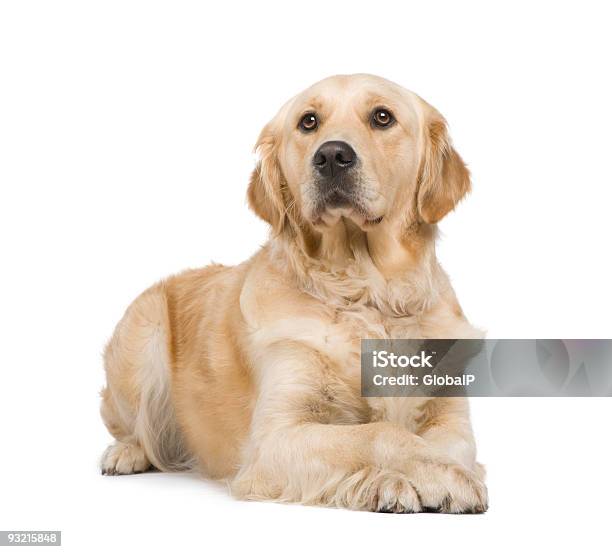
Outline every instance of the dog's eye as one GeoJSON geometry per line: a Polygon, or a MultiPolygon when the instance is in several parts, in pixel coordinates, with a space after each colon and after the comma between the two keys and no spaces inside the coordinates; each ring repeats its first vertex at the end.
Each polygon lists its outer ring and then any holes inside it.
{"type": "Polygon", "coordinates": [[[393,114],[389,110],[382,108],[377,108],[373,111],[371,119],[372,125],[378,128],[386,128],[392,125],[395,121],[393,114]]]}
{"type": "Polygon", "coordinates": [[[318,120],[316,114],[311,112],[304,115],[300,121],[298,126],[302,131],[306,132],[310,132],[316,129],[318,125],[318,120]]]}

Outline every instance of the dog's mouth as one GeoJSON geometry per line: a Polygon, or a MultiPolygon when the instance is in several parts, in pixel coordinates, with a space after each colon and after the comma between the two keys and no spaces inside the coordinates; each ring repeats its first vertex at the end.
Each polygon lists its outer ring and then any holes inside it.
{"type": "Polygon", "coordinates": [[[317,181],[314,207],[311,212],[310,219],[314,226],[331,227],[338,223],[341,218],[350,219],[358,226],[364,230],[370,229],[380,224],[383,220],[384,216],[372,209],[370,205],[371,195],[364,193],[364,187],[352,178],[346,177],[325,182],[317,181]]]}
{"type": "Polygon", "coordinates": [[[326,194],[321,198],[320,203],[324,206],[330,208],[340,208],[349,206],[354,204],[355,202],[353,195],[344,191],[340,188],[334,188],[326,194]]]}
{"type": "Polygon", "coordinates": [[[363,229],[375,227],[383,221],[384,216],[378,216],[369,212],[369,210],[360,202],[349,196],[338,194],[330,194],[328,201],[319,204],[311,220],[315,226],[331,227],[338,223],[341,218],[350,219],[363,229]]]}

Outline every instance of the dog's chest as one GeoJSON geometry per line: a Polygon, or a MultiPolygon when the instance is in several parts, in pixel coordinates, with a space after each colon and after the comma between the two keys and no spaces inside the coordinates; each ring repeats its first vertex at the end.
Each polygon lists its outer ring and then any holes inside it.
{"type": "MultiPolygon", "coordinates": [[[[360,412],[359,417],[367,416],[367,421],[386,420],[401,424],[412,431],[416,431],[419,419],[422,415],[422,408],[426,401],[421,398],[398,397],[366,398],[361,397],[361,340],[367,338],[380,339],[403,338],[416,338],[421,336],[418,321],[415,317],[398,318],[394,317],[386,317],[376,310],[365,307],[351,310],[338,310],[331,328],[327,352],[333,364],[333,369],[338,377],[336,384],[329,387],[331,394],[345,395],[347,390],[352,390],[353,401],[346,401],[344,407],[351,411],[356,404],[355,413],[360,412]]],[[[341,417],[328,419],[328,423],[343,423],[343,417],[348,413],[344,411],[341,417]]]]}
{"type": "Polygon", "coordinates": [[[347,309],[337,309],[334,314],[333,333],[338,333],[344,336],[347,344],[351,343],[351,349],[356,346],[359,350],[361,339],[405,339],[422,337],[418,319],[414,316],[389,316],[384,314],[376,308],[364,305],[347,309]]]}

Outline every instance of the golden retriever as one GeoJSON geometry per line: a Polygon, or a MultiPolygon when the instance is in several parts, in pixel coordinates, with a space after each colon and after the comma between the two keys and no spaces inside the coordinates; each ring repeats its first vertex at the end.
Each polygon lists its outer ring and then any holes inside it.
{"type": "Polygon", "coordinates": [[[397,512],[441,511],[454,513],[483,512],[488,507],[483,467],[477,463],[467,401],[463,398],[363,398],[360,393],[360,338],[474,338],[482,335],[467,322],[447,277],[435,256],[436,225],[470,189],[469,172],[450,142],[444,117],[420,97],[387,80],[367,74],[327,78],[289,100],[263,130],[256,144],[260,159],[249,182],[248,198],[251,208],[272,227],[269,242],[251,258],[235,268],[215,265],[170,277],[141,294],[126,311],[105,351],[107,386],[102,393],[101,417],[116,440],[102,456],[103,474],[131,474],[153,467],[163,471],[198,469],[209,478],[226,479],[235,497],[397,512]]]}

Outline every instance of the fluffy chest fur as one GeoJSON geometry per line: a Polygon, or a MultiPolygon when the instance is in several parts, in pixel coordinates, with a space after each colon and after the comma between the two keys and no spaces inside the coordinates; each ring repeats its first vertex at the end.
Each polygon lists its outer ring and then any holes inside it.
{"type": "MultiPolygon", "coordinates": [[[[370,261],[359,259],[337,270],[331,270],[314,263],[299,273],[277,249],[263,250],[252,267],[244,283],[240,299],[241,310],[247,323],[251,350],[261,351],[280,343],[297,343],[316,353],[322,361],[321,368],[315,375],[319,385],[310,405],[319,420],[328,423],[355,423],[380,419],[394,420],[416,430],[426,400],[419,398],[389,398],[363,399],[360,392],[361,372],[360,354],[362,338],[386,339],[460,336],[473,331],[461,313],[447,280],[436,264],[429,269],[410,272],[403,278],[385,280],[370,261]]],[[[293,370],[301,370],[297,363],[293,370]]]]}

